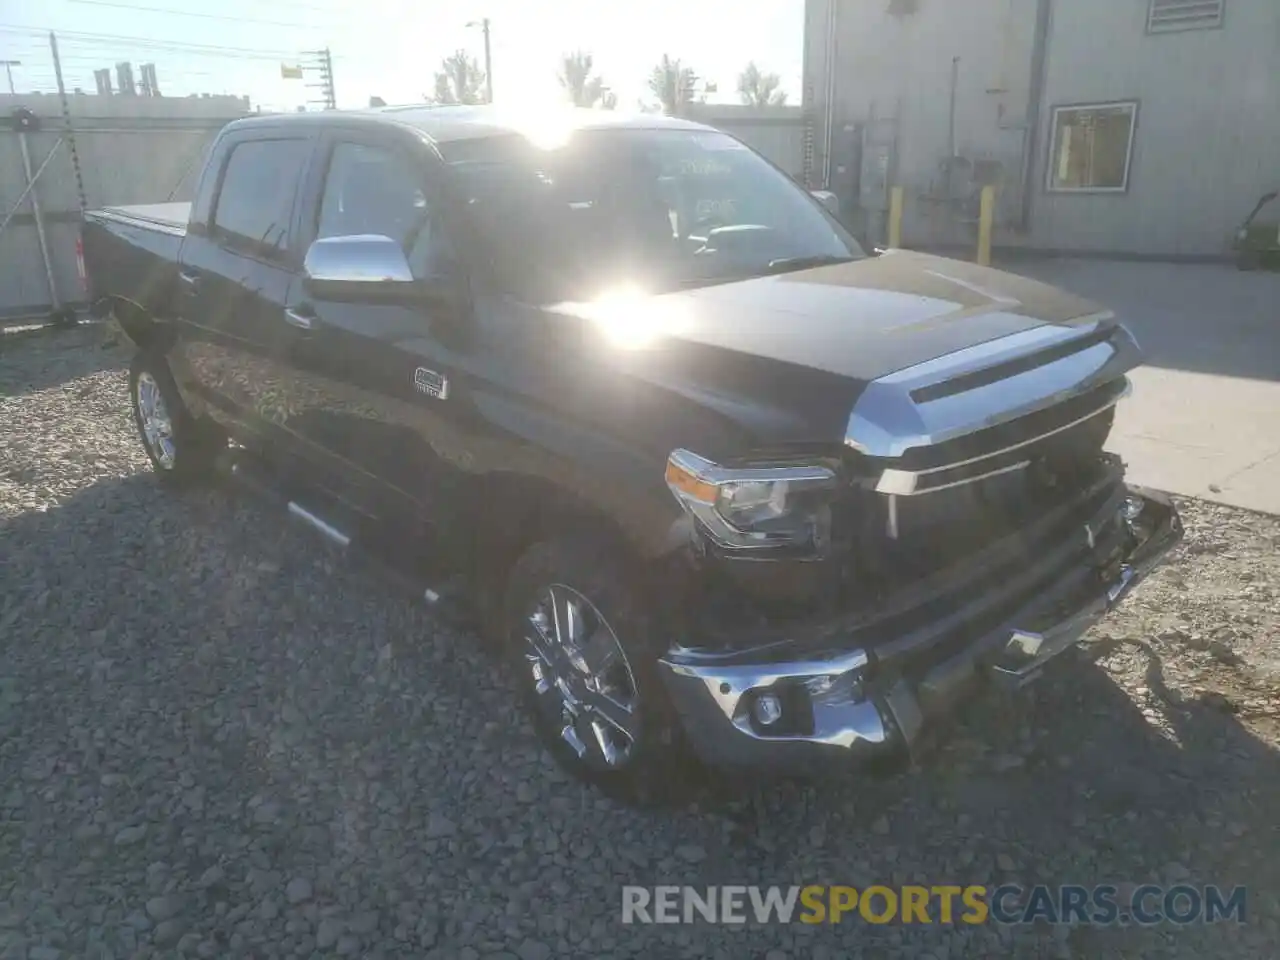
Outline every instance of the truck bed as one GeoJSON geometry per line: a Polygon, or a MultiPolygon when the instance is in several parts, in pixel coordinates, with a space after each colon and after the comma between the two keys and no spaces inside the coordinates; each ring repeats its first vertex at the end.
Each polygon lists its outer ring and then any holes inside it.
{"type": "Polygon", "coordinates": [[[86,218],[115,221],[125,225],[132,225],[174,233],[184,237],[191,210],[191,202],[171,202],[164,203],[105,207],[100,209],[86,212],[86,218]]]}
{"type": "Polygon", "coordinates": [[[190,202],[108,207],[86,212],[82,237],[88,297],[92,312],[97,315],[120,309],[122,302],[140,307],[150,317],[164,317],[170,314],[174,299],[180,253],[187,230],[190,202]]]}

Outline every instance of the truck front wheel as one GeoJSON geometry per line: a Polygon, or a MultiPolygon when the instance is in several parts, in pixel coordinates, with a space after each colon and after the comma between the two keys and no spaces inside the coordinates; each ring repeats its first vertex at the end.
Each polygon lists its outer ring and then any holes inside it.
{"type": "Polygon", "coordinates": [[[134,420],[147,455],[160,481],[172,487],[189,486],[208,479],[211,475],[218,448],[211,431],[192,417],[183,403],[163,355],[151,350],[143,350],[136,355],[130,367],[129,388],[134,420]]]}
{"type": "Polygon", "coordinates": [[[608,545],[577,536],[544,541],[531,546],[512,568],[505,597],[506,631],[504,655],[536,732],[548,751],[568,772],[630,803],[670,799],[671,786],[683,778],[673,776],[673,765],[686,759],[658,671],[657,658],[665,648],[634,582],[608,545]]]}

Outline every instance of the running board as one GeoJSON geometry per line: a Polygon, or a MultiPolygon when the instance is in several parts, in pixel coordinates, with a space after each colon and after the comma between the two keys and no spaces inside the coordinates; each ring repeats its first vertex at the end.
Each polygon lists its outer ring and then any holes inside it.
{"type": "Polygon", "coordinates": [[[290,499],[266,476],[264,470],[252,465],[250,455],[242,449],[230,448],[218,464],[219,472],[237,486],[251,493],[257,498],[283,509],[290,516],[307,525],[344,553],[353,554],[377,567],[380,574],[401,589],[451,619],[467,621],[462,601],[463,585],[461,579],[456,577],[427,585],[418,577],[413,576],[391,562],[386,557],[362,544],[361,538],[322,516],[315,510],[296,499],[290,499]]]}
{"type": "Polygon", "coordinates": [[[288,512],[311,526],[332,542],[344,549],[351,544],[351,537],[314,514],[308,510],[296,501],[288,501],[287,506],[288,512]]]}

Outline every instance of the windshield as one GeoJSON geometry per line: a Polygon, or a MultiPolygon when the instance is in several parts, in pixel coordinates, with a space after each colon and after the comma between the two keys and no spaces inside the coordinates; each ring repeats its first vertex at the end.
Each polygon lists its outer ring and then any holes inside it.
{"type": "Polygon", "coordinates": [[[503,289],[534,302],[589,298],[624,284],[657,291],[744,278],[864,256],[854,239],[793,181],[734,138],[719,132],[700,130],[613,129],[580,131],[557,149],[542,149],[521,136],[464,140],[441,145],[488,259],[503,289]]]}

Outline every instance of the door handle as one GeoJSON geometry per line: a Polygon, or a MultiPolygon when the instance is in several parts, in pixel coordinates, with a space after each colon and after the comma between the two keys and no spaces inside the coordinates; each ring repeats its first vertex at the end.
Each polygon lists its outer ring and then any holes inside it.
{"type": "Polygon", "coordinates": [[[178,275],[180,281],[186,286],[188,290],[195,290],[199,285],[200,279],[199,275],[185,271],[180,271],[178,275]]]}
{"type": "Polygon", "coordinates": [[[295,309],[290,308],[286,308],[284,312],[284,317],[287,323],[300,329],[304,330],[308,330],[312,329],[313,323],[312,317],[295,309]]]}

